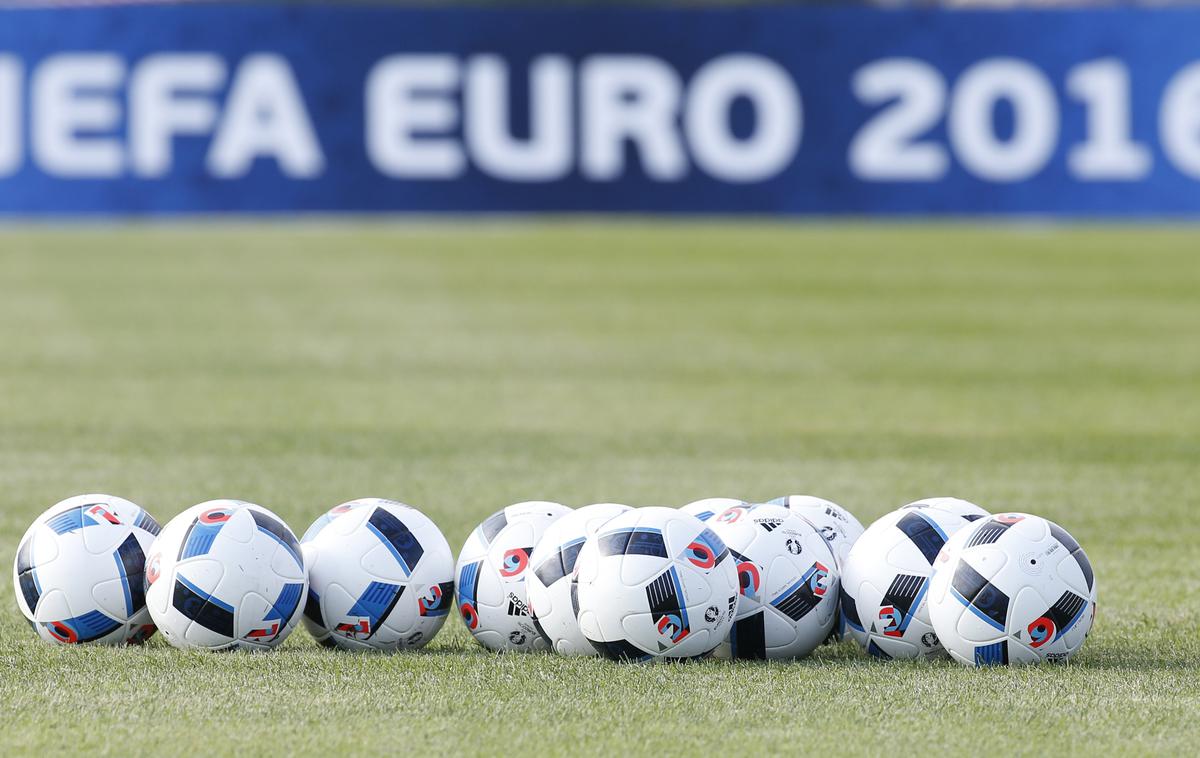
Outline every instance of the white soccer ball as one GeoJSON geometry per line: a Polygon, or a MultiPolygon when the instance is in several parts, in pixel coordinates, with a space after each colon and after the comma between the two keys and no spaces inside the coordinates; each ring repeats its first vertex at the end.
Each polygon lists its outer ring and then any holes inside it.
{"type": "Polygon", "coordinates": [[[74,496],[55,505],[39,516],[20,539],[14,564],[14,586],[19,609],[36,633],[45,641],[57,644],[136,644],[146,641],[155,631],[145,602],[144,585],[145,556],[160,526],[144,509],[123,498],[100,494],[74,496]]]}
{"type": "Polygon", "coordinates": [[[531,570],[526,575],[526,588],[532,620],[553,651],[562,655],[587,656],[598,654],[580,630],[576,615],[573,587],[576,559],[585,542],[602,526],[613,518],[632,509],[628,506],[611,503],[602,503],[582,507],[561,517],[548,527],[530,555],[531,570]]]}
{"type": "Polygon", "coordinates": [[[740,595],[734,622],[725,640],[715,651],[716,657],[744,659],[798,658],[808,655],[830,635],[837,617],[839,585],[837,564],[829,544],[811,523],[783,505],[763,504],[727,508],[708,522],[709,527],[727,546],[737,569],[740,595]]]}
{"type": "Polygon", "coordinates": [[[153,545],[147,565],[147,605],[156,624],[171,645],[181,648],[266,650],[281,644],[298,622],[309,584],[300,545],[285,522],[265,507],[238,500],[213,500],[191,507],[168,522],[153,545]]]}
{"type": "Polygon", "coordinates": [[[851,512],[831,501],[809,495],[792,495],[771,499],[768,503],[784,506],[808,520],[828,542],[839,567],[843,565],[853,545],[865,530],[863,526],[851,512]]]}
{"type": "Polygon", "coordinates": [[[965,517],[936,508],[903,507],[888,514],[871,524],[850,551],[842,571],[842,623],[845,634],[856,640],[865,651],[878,658],[919,658],[941,654],[943,650],[930,622],[926,600],[933,562],[948,539],[971,522],[965,517]]]}
{"type": "Polygon", "coordinates": [[[491,515],[472,532],[460,553],[455,571],[458,580],[455,588],[458,608],[465,624],[477,642],[489,650],[498,651],[509,650],[520,651],[547,650],[548,643],[537,630],[529,611],[526,582],[530,554],[548,527],[571,510],[561,504],[543,501],[532,501],[511,505],[491,515]]]}
{"type": "Polygon", "coordinates": [[[677,509],[692,516],[703,522],[708,520],[715,515],[729,508],[747,505],[746,501],[732,498],[720,497],[714,497],[694,501],[677,509]]]}
{"type": "Polygon", "coordinates": [[[650,507],[631,510],[609,521],[583,546],[576,563],[579,626],[585,637],[603,656],[616,660],[642,661],[699,657],[709,654],[726,638],[737,610],[738,584],[733,558],[719,537],[695,517],[671,508],[650,507]]]}
{"type": "Polygon", "coordinates": [[[959,516],[968,521],[974,521],[991,515],[988,511],[977,505],[964,499],[949,497],[932,497],[918,500],[903,506],[902,509],[929,509],[938,510],[953,515],[959,516]]]}
{"type": "Polygon", "coordinates": [[[445,622],[453,600],[454,557],[445,538],[434,522],[418,510],[396,501],[377,498],[362,498],[338,505],[316,520],[300,541],[309,569],[309,589],[304,611],[304,625],[321,644],[348,649],[390,651],[423,647],[436,635],[445,622]]]}
{"type": "Polygon", "coordinates": [[[1094,622],[1097,594],[1094,572],[1084,551],[1066,530],[1043,518],[1021,513],[1005,513],[982,520],[956,533],[942,550],[935,565],[928,598],[930,617],[940,640],[954,659],[966,665],[1013,664],[1065,661],[1082,646],[1094,622]]]}

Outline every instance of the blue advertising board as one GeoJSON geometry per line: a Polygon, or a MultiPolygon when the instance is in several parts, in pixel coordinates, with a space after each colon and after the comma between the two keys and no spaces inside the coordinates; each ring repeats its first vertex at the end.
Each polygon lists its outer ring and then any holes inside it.
{"type": "Polygon", "coordinates": [[[1051,214],[1098,216],[1192,215],[1200,211],[1200,10],[1129,9],[997,12],[758,7],[727,9],[407,9],[208,5],[0,11],[0,213],[12,215],[314,211],[743,213],[752,214],[1051,214]]]}

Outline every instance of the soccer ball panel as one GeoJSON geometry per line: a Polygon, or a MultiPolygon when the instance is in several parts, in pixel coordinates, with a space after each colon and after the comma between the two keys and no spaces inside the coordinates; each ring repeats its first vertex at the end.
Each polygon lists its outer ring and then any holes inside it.
{"type": "Polygon", "coordinates": [[[941,648],[929,622],[925,605],[928,578],[915,574],[896,573],[890,576],[888,585],[884,586],[868,581],[851,586],[850,592],[855,598],[860,620],[865,631],[856,638],[868,654],[881,659],[904,659],[924,657],[940,652],[941,648]]]}
{"type": "MultiPolygon", "coordinates": [[[[622,625],[625,639],[638,642],[639,647],[650,648],[647,638],[646,630],[652,628],[658,630],[658,636],[666,639],[653,639],[653,645],[659,653],[669,653],[666,657],[681,659],[695,658],[707,655],[719,644],[720,640],[714,637],[711,630],[702,628],[692,628],[692,620],[686,612],[681,616],[660,616],[654,613],[631,614],[622,618],[622,625]]],[[[697,608],[689,602],[688,607],[697,608]]]]}
{"type": "Polygon", "coordinates": [[[359,562],[359,568],[365,573],[381,580],[399,584],[407,582],[412,573],[406,566],[396,559],[394,551],[388,546],[380,544],[365,547],[359,562]]]}
{"type": "Polygon", "coordinates": [[[701,521],[705,522],[724,511],[730,508],[748,505],[746,501],[733,498],[721,497],[713,497],[694,501],[683,506],[679,510],[695,517],[701,521]]]}
{"type": "Polygon", "coordinates": [[[853,545],[865,530],[857,518],[848,510],[827,499],[804,495],[792,495],[773,499],[768,503],[783,506],[809,521],[829,544],[839,568],[843,565],[853,545]]]}
{"type": "Polygon", "coordinates": [[[921,499],[905,505],[900,509],[931,509],[962,518],[968,521],[973,521],[990,516],[989,512],[976,504],[963,499],[951,497],[932,497],[921,499]]]}
{"type": "Polygon", "coordinates": [[[194,557],[181,564],[177,564],[169,578],[165,577],[152,587],[165,595],[168,604],[166,614],[155,618],[170,618],[172,623],[159,624],[169,642],[178,636],[186,640],[204,639],[204,643],[194,643],[204,647],[219,646],[232,642],[236,628],[234,607],[216,595],[225,574],[225,566],[221,561],[208,557],[194,557]]]}

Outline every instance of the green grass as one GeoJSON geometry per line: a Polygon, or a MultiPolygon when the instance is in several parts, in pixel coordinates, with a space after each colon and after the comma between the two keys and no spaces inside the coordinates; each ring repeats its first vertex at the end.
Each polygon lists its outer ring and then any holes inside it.
{"type": "Polygon", "coordinates": [[[532,224],[474,221],[424,224],[338,223],[0,229],[0,557],[10,566],[18,537],[38,512],[67,495],[102,490],[137,500],[163,521],[200,500],[234,496],[268,505],[300,531],[326,507],[357,496],[398,497],[427,511],[457,547],[480,518],[517,499],[676,505],[707,495],[761,499],[801,491],[835,499],[867,521],[920,496],[952,493],[991,508],[1031,510],[1063,523],[1089,551],[1100,585],[1100,610],[1090,642],[1068,667],[972,671],[950,663],[874,663],[845,643],[797,663],[636,666],[483,652],[454,617],[426,652],[386,657],[320,650],[302,630],[270,655],[182,653],[156,639],[146,649],[62,649],[38,643],[18,613],[10,582],[0,582],[0,754],[68,749],[156,754],[454,752],[657,754],[860,753],[1191,753],[1200,737],[1200,574],[1200,465],[1200,230],[1126,227],[1023,228],[617,222],[532,224]]]}

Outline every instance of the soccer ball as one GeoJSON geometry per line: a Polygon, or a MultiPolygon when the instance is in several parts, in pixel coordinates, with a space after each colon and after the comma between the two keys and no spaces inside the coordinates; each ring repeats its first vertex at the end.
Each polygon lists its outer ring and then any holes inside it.
{"type": "Polygon", "coordinates": [[[538,631],[530,615],[526,590],[526,573],[534,547],[550,525],[571,510],[561,504],[542,501],[532,501],[509,506],[491,515],[472,532],[460,553],[455,571],[457,602],[464,623],[479,644],[492,651],[514,650],[521,651],[544,650],[550,645],[538,631]]]}
{"type": "Polygon", "coordinates": [[[715,651],[716,657],[754,659],[796,658],[808,655],[829,636],[837,617],[839,582],[835,558],[825,538],[808,521],[781,504],[765,504],[728,508],[709,521],[709,526],[726,545],[736,565],[740,594],[735,619],[726,639],[715,651]]]}
{"type": "Polygon", "coordinates": [[[849,554],[842,570],[842,624],[846,634],[856,640],[865,651],[878,658],[918,658],[941,654],[942,648],[929,620],[926,598],[933,562],[948,539],[972,522],[967,518],[939,508],[904,507],[885,515],[872,524],[856,542],[849,554]]]}
{"type": "Polygon", "coordinates": [[[525,580],[532,621],[554,652],[564,655],[588,656],[597,654],[595,650],[581,633],[576,616],[573,576],[577,557],[586,540],[595,534],[596,530],[619,514],[631,510],[629,506],[610,503],[603,503],[582,507],[560,518],[548,527],[530,555],[531,570],[525,580]]]}
{"type": "Polygon", "coordinates": [[[586,639],[604,656],[616,660],[642,661],[699,657],[709,654],[726,638],[735,616],[738,599],[737,572],[729,551],[719,537],[695,517],[671,508],[651,507],[631,510],[607,522],[583,547],[576,562],[579,625],[586,639]]]}
{"type": "MultiPolygon", "coordinates": [[[[833,553],[839,572],[841,571],[853,545],[864,532],[864,527],[852,513],[831,501],[812,496],[802,495],[794,495],[776,498],[770,501],[771,504],[784,505],[810,522],[827,541],[833,553]]],[[[839,613],[832,641],[842,638],[845,634],[845,627],[842,614],[839,613]]]]}
{"type": "Polygon", "coordinates": [[[143,578],[146,554],[159,531],[159,525],[144,509],[123,498],[100,494],[74,496],[55,505],[38,517],[20,540],[14,564],[14,586],[19,608],[36,633],[45,641],[57,644],[95,643],[112,645],[145,642],[155,631],[146,607],[143,578]]]}
{"type": "Polygon", "coordinates": [[[695,501],[681,507],[678,510],[693,516],[703,522],[708,520],[715,515],[729,508],[747,505],[746,501],[731,498],[715,497],[695,501]]]}
{"type": "Polygon", "coordinates": [[[988,511],[969,501],[951,497],[933,497],[919,500],[905,505],[901,509],[931,509],[959,516],[969,521],[974,521],[991,515],[988,511]]]}
{"type": "Polygon", "coordinates": [[[843,565],[854,543],[864,533],[864,528],[854,515],[844,508],[831,501],[812,496],[802,495],[793,495],[772,499],[768,503],[784,506],[808,520],[827,541],[839,568],[843,565]]]}
{"type": "Polygon", "coordinates": [[[191,507],[168,522],[153,545],[146,569],[146,599],[153,620],[171,645],[181,648],[266,650],[281,644],[297,624],[309,584],[301,549],[292,531],[279,517],[259,505],[237,500],[213,500],[191,507]]]}
{"type": "Polygon", "coordinates": [[[1094,622],[1097,594],[1092,565],[1076,540],[1057,524],[1040,517],[1019,513],[1006,513],[978,522],[952,536],[937,558],[929,592],[929,614],[939,638],[954,659],[966,665],[1017,664],[1065,661],[1082,646],[1094,622]]]}
{"type": "Polygon", "coordinates": [[[338,505],[315,521],[300,541],[309,570],[309,589],[304,611],[304,625],[320,644],[348,649],[371,649],[387,651],[420,648],[429,642],[443,626],[453,599],[454,556],[444,536],[432,520],[414,508],[392,500],[366,497],[338,505]]]}

